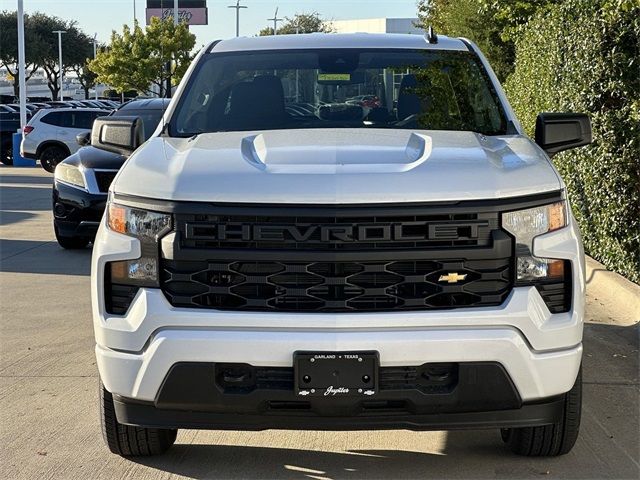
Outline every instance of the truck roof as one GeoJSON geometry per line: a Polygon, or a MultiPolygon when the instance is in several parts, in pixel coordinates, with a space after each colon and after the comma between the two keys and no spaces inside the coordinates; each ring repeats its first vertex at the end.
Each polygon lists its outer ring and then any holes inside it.
{"type": "Polygon", "coordinates": [[[423,49],[468,51],[467,45],[460,39],[438,35],[438,43],[429,43],[425,35],[409,34],[380,34],[358,33],[345,34],[325,33],[313,33],[309,34],[298,34],[255,37],[239,37],[212,43],[208,48],[208,53],[237,52],[241,51],[268,50],[311,49],[324,48],[358,48],[423,49]]]}

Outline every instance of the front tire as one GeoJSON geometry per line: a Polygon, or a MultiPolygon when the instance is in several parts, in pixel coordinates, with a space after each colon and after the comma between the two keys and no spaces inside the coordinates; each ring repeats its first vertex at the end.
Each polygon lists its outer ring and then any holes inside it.
{"type": "Polygon", "coordinates": [[[70,154],[62,148],[58,146],[53,145],[45,148],[40,154],[39,158],[41,165],[46,171],[50,173],[54,173],[56,166],[70,154]]]}
{"type": "Polygon", "coordinates": [[[54,231],[56,239],[58,243],[62,248],[75,250],[78,249],[84,249],[88,244],[90,240],[85,237],[74,237],[60,236],[58,229],[54,224],[54,231]]]}
{"type": "Polygon", "coordinates": [[[519,455],[530,456],[557,456],[566,454],[572,449],[578,437],[581,415],[582,384],[581,369],[575,383],[571,390],[564,395],[564,404],[563,415],[559,422],[549,425],[530,427],[506,429],[501,430],[502,439],[513,452],[519,455]]]}
{"type": "Polygon", "coordinates": [[[102,434],[105,442],[111,452],[123,456],[145,456],[158,455],[167,451],[176,440],[177,430],[171,429],[145,428],[125,425],[118,422],[115,413],[112,394],[106,390],[100,380],[99,388],[100,392],[100,407],[102,434]]]}

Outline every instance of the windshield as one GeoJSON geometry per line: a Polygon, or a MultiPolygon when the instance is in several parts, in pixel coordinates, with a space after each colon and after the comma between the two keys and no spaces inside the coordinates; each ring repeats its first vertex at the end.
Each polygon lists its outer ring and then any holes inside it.
{"type": "Polygon", "coordinates": [[[506,133],[506,122],[500,101],[484,69],[475,56],[469,52],[439,51],[324,49],[207,54],[194,72],[170,122],[170,134],[174,136],[190,136],[204,132],[323,128],[382,128],[472,131],[490,135],[506,133]]]}
{"type": "Polygon", "coordinates": [[[148,140],[152,133],[154,132],[162,117],[163,111],[159,109],[121,109],[115,111],[111,116],[125,116],[140,117],[143,124],[144,140],[148,140]]]}

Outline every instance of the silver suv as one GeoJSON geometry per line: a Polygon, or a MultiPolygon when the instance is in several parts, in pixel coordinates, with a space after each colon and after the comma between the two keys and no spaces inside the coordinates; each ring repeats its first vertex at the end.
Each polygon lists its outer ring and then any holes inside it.
{"type": "Polygon", "coordinates": [[[109,114],[104,109],[60,108],[58,109],[42,109],[35,114],[24,128],[20,151],[22,157],[40,160],[42,167],[49,172],[54,172],[56,165],[79,149],[76,136],[90,130],[95,118],[109,114]]]}

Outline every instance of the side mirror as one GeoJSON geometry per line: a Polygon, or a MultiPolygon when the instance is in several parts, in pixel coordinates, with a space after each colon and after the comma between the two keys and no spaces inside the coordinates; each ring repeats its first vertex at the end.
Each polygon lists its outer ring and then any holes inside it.
{"type": "Polygon", "coordinates": [[[76,137],[76,143],[82,147],[92,144],[91,143],[91,133],[92,132],[89,131],[78,134],[76,137]]]}
{"type": "Polygon", "coordinates": [[[110,116],[108,117],[99,117],[94,120],[93,127],[91,133],[91,145],[104,150],[126,156],[128,156],[136,150],[144,141],[144,132],[142,120],[138,117],[127,116],[115,117],[110,116]]]}
{"type": "Polygon", "coordinates": [[[592,133],[590,119],[586,114],[572,113],[540,113],[536,118],[535,141],[550,157],[563,150],[570,149],[590,144],[592,141],[592,133]]]}

